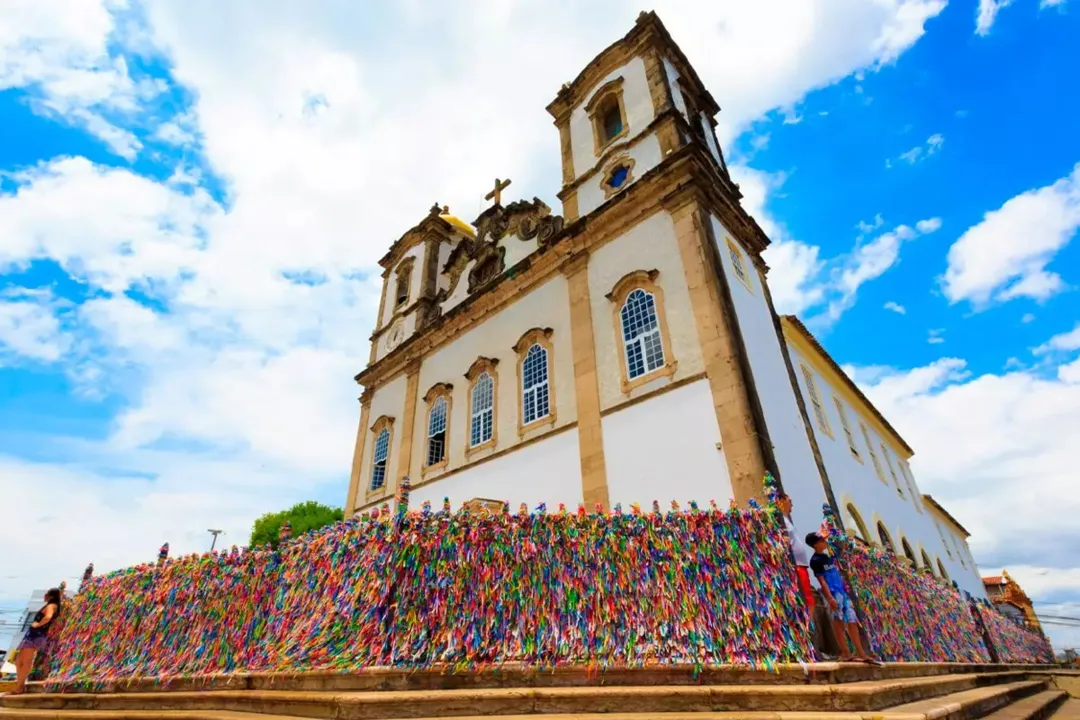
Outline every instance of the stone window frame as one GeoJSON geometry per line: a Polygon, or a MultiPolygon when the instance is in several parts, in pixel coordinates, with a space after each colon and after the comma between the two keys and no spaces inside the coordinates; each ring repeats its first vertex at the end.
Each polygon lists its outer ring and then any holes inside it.
{"type": "Polygon", "coordinates": [[[425,441],[423,448],[423,461],[421,467],[422,476],[445,469],[449,465],[453,399],[453,385],[440,382],[432,386],[422,397],[427,407],[425,415],[424,433],[425,441]],[[440,461],[429,464],[431,436],[430,432],[431,414],[436,401],[442,397],[446,404],[446,423],[444,434],[443,455],[440,461]]]}
{"type": "Polygon", "coordinates": [[[415,256],[409,256],[400,262],[394,272],[395,281],[394,288],[394,306],[395,312],[400,309],[407,306],[411,296],[412,275],[416,259],[415,256]],[[403,299],[399,294],[401,287],[404,282],[405,288],[405,294],[403,299]]]}
{"type": "Polygon", "coordinates": [[[629,130],[623,93],[625,79],[620,76],[599,87],[594,93],[584,109],[589,118],[593,133],[595,157],[599,157],[616,143],[628,136],[629,130]],[[612,102],[616,102],[622,125],[621,131],[611,138],[607,138],[603,124],[605,112],[610,107],[612,102]]]}
{"type": "Polygon", "coordinates": [[[885,462],[898,494],[902,499],[906,499],[906,496],[902,488],[899,480],[887,446],[885,442],[881,440],[880,445],[880,449],[885,460],[885,462]]]}
{"type": "Polygon", "coordinates": [[[858,449],[856,439],[850,425],[850,420],[847,414],[843,401],[838,395],[834,393],[833,400],[839,416],[842,429],[849,447],[849,450],[853,458],[857,460],[861,465],[865,463],[858,449]]]}
{"type": "Polygon", "coordinates": [[[885,476],[881,461],[874,449],[872,440],[865,424],[860,422],[860,428],[870,456],[874,469],[875,473],[880,481],[887,486],[888,482],[885,476]]]}
{"type": "Polygon", "coordinates": [[[392,454],[394,435],[394,417],[383,415],[375,420],[370,429],[373,436],[371,462],[367,479],[365,497],[381,495],[386,493],[390,484],[390,465],[392,454]],[[382,484],[378,487],[373,487],[374,477],[376,466],[376,456],[379,436],[385,431],[388,435],[387,451],[385,461],[385,470],[382,484]]]}
{"type": "Polygon", "coordinates": [[[910,469],[902,458],[898,454],[897,459],[897,465],[901,475],[904,479],[910,495],[912,503],[919,514],[923,513],[921,497],[915,484],[913,476],[911,474],[910,469]]]}
{"type": "Polygon", "coordinates": [[[498,441],[498,379],[497,366],[500,360],[481,356],[476,359],[465,374],[468,383],[468,406],[465,456],[469,458],[478,453],[496,446],[498,441]],[[474,411],[475,390],[479,378],[487,372],[492,381],[492,433],[490,438],[476,445],[472,445],[472,426],[474,411]]]}
{"type": "Polygon", "coordinates": [[[612,303],[612,324],[620,357],[620,388],[623,394],[629,395],[635,388],[663,377],[671,378],[676,373],[678,362],[675,356],[668,325],[663,289],[656,281],[659,275],[657,268],[648,271],[640,270],[634,271],[622,277],[605,297],[612,303]],[[657,368],[633,379],[629,377],[627,350],[624,335],[621,313],[629,295],[636,290],[641,290],[652,295],[660,333],[661,346],[664,354],[664,364],[657,368]]]}
{"type": "Polygon", "coordinates": [[[729,257],[733,268],[734,275],[747,290],[753,293],[754,289],[751,283],[750,276],[745,259],[744,250],[731,238],[726,236],[725,241],[729,257]]]}
{"type": "Polygon", "coordinates": [[[554,345],[552,341],[553,329],[534,327],[524,333],[512,348],[518,357],[517,366],[518,426],[517,430],[519,439],[524,437],[528,432],[536,428],[547,426],[554,426],[557,420],[557,409],[554,370],[554,345]],[[548,408],[548,414],[526,423],[525,418],[524,396],[525,392],[524,381],[524,364],[529,352],[534,345],[538,345],[546,351],[548,408]]]}
{"type": "Polygon", "coordinates": [[[607,168],[603,173],[601,177],[601,186],[604,190],[605,200],[610,198],[629,187],[636,179],[633,172],[636,162],[629,154],[624,153],[620,153],[609,162],[607,168]],[[627,176],[623,183],[618,187],[613,187],[609,184],[615,172],[622,167],[627,167],[627,176]]]}
{"type": "Polygon", "coordinates": [[[835,439],[828,417],[826,408],[821,399],[821,395],[816,383],[813,370],[806,362],[800,362],[800,367],[810,402],[818,428],[830,439],[835,439]]]}

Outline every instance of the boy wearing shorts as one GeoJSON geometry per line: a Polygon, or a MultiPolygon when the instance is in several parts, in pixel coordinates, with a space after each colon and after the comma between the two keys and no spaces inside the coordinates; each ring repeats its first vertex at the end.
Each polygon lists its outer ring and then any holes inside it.
{"type": "Polygon", "coordinates": [[[813,549],[814,553],[809,562],[810,568],[818,579],[824,596],[831,610],[834,632],[844,651],[840,659],[841,662],[849,661],[874,662],[864,650],[859,632],[858,618],[854,610],[852,602],[833,558],[829,555],[826,541],[816,533],[809,533],[805,539],[806,544],[813,549]],[[842,640],[846,634],[855,650],[854,657],[846,652],[848,646],[842,640]]]}

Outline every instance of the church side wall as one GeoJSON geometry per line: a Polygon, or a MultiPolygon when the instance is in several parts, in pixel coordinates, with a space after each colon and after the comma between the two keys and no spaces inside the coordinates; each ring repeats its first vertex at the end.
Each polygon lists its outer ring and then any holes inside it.
{"type": "Polygon", "coordinates": [[[608,410],[703,373],[704,365],[684,270],[671,217],[667,212],[659,212],[640,223],[619,238],[606,244],[594,252],[589,259],[588,269],[601,410],[608,410]],[[665,355],[677,362],[676,372],[670,377],[662,377],[623,393],[621,385],[623,354],[619,333],[618,307],[606,297],[623,277],[633,272],[658,270],[655,282],[663,292],[664,311],[672,347],[665,346],[665,355]]]}
{"type": "Polygon", "coordinates": [[[687,117],[687,108],[678,81],[680,77],[679,73],[668,59],[664,58],[663,63],[672,95],[672,99],[675,106],[684,117],[687,117]]]}
{"type": "Polygon", "coordinates": [[[729,287],[742,336],[784,489],[792,499],[794,524],[803,535],[818,528],[822,520],[821,509],[826,497],[820,474],[797,402],[768,303],[760,283],[760,277],[746,252],[732,239],[741,251],[746,284],[736,275],[727,241],[732,237],[715,217],[711,217],[713,232],[729,287]]]}
{"type": "Polygon", "coordinates": [[[661,509],[666,511],[671,501],[676,500],[685,508],[691,499],[705,509],[709,500],[716,500],[721,507],[726,507],[733,495],[728,468],[722,451],[716,447],[720,439],[708,379],[701,379],[639,403],[621,408],[602,418],[604,456],[606,461],[610,504],[622,503],[624,512],[629,512],[631,503],[639,502],[644,511],[649,511],[653,500],[659,501],[661,509]]]}
{"type": "Polygon", "coordinates": [[[391,428],[391,442],[387,465],[387,482],[392,483],[397,476],[399,466],[398,447],[402,430],[405,400],[406,379],[403,375],[378,388],[371,401],[368,427],[362,429],[368,435],[365,440],[355,503],[356,508],[365,505],[365,498],[371,484],[372,458],[376,439],[371,427],[383,416],[395,418],[391,428]]]}
{"type": "Polygon", "coordinates": [[[434,510],[440,510],[444,496],[449,499],[455,512],[462,503],[475,498],[483,498],[509,502],[513,513],[517,512],[519,503],[526,503],[531,511],[541,502],[546,503],[550,513],[556,511],[559,502],[564,502],[572,513],[583,498],[576,426],[513,451],[468,468],[437,481],[419,486],[410,495],[410,507],[418,510],[424,501],[430,501],[434,510]]]}
{"type": "MultiPolygon", "coordinates": [[[[412,482],[414,487],[428,482],[441,486],[440,475],[449,474],[455,478],[454,471],[577,422],[570,326],[569,296],[566,278],[557,275],[493,316],[486,319],[425,359],[420,369],[413,447],[412,482]],[[556,422],[536,424],[519,436],[520,400],[519,357],[513,348],[524,333],[532,328],[551,329],[550,341],[553,352],[553,370],[551,399],[556,422]],[[478,356],[496,360],[495,446],[476,453],[467,453],[470,418],[470,383],[464,376],[478,356]],[[432,472],[423,471],[427,450],[428,407],[422,398],[435,383],[446,383],[453,386],[448,435],[449,462],[445,469],[432,472]]],[[[576,494],[581,494],[576,444],[572,444],[576,494]]],[[[516,486],[522,482],[507,475],[506,481],[516,486]]],[[[459,475],[471,475],[474,470],[459,470],[459,475]]],[[[434,487],[440,499],[446,492],[434,487]]],[[[493,499],[507,499],[504,495],[489,496],[493,499]]],[[[456,488],[462,481],[458,480],[453,483],[456,488]]]]}
{"type": "MultiPolygon", "coordinates": [[[[653,119],[655,115],[647,79],[644,60],[640,57],[635,56],[625,65],[616,69],[596,84],[596,90],[600,89],[610,81],[620,77],[623,78],[622,94],[628,131],[628,138],[632,138],[642,131],[653,119]]],[[[595,91],[572,111],[569,124],[570,128],[573,165],[578,177],[595,166],[598,159],[595,152],[594,137],[591,120],[585,110],[595,91]]],[[[645,168],[635,168],[635,175],[640,176],[645,168]]]]}
{"type": "Polygon", "coordinates": [[[867,414],[844,399],[844,393],[833,387],[801,348],[789,342],[789,349],[799,385],[811,414],[811,423],[839,506],[849,533],[861,534],[847,506],[853,505],[861,517],[869,535],[865,540],[881,545],[876,526],[879,521],[886,527],[896,553],[903,557],[902,539],[907,539],[921,568],[921,550],[925,549],[933,564],[935,574],[939,574],[936,562],[940,559],[950,578],[958,583],[959,587],[977,597],[985,596],[976,571],[962,567],[958,561],[950,558],[928,508],[919,513],[913,502],[921,502],[921,498],[912,499],[900,473],[899,452],[891,439],[884,440],[903,488],[903,498],[896,490],[880,447],[884,439],[874,428],[874,423],[867,414]],[[826,434],[815,421],[802,365],[811,371],[831,432],[826,434]],[[834,398],[839,398],[844,406],[861,460],[854,457],[849,448],[834,398]],[[882,467],[885,482],[878,477],[859,424],[865,426],[882,467]]]}

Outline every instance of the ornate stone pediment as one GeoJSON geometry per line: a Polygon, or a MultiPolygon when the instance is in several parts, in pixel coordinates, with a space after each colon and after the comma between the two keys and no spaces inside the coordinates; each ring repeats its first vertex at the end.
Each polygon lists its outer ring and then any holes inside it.
{"type": "Polygon", "coordinates": [[[564,228],[564,220],[562,216],[552,215],[549,207],[537,197],[530,202],[519,200],[506,206],[496,205],[490,208],[479,217],[476,223],[478,240],[496,242],[509,235],[515,235],[524,242],[536,238],[540,247],[549,246],[564,228]]]}

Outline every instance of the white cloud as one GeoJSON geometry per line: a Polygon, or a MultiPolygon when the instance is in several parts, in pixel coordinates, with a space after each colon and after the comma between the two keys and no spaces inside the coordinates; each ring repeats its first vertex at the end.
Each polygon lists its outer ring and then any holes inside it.
{"type": "Polygon", "coordinates": [[[1073,330],[1056,335],[1052,337],[1045,343],[1033,349],[1033,353],[1039,355],[1054,352],[1069,352],[1080,350],[1080,322],[1073,330]]]}
{"type": "Polygon", "coordinates": [[[883,308],[902,315],[906,314],[906,309],[901,305],[893,301],[888,301],[883,305],[883,308]]]}
{"type": "Polygon", "coordinates": [[[999,11],[1011,4],[1012,0],[979,0],[978,7],[976,13],[976,35],[985,36],[989,33],[999,11]]]}
{"type": "Polygon", "coordinates": [[[1046,269],[1056,254],[1070,242],[1080,224],[1080,163],[1069,175],[1048,186],[1027,191],[1008,200],[999,209],[986,213],[981,222],[967,230],[951,247],[948,254],[948,266],[943,279],[943,289],[950,302],[970,301],[977,309],[993,301],[1001,302],[1020,297],[1043,300],[1065,289],[1065,283],[1059,275],[1046,269]]]}
{"type": "Polygon", "coordinates": [[[62,332],[54,301],[49,293],[23,293],[6,292],[0,294],[0,368],[4,365],[5,357],[13,358],[22,357],[44,362],[56,362],[69,348],[69,340],[62,332]]]}
{"type": "MultiPolygon", "coordinates": [[[[915,450],[912,466],[921,491],[934,495],[971,533],[972,550],[982,568],[1008,568],[1036,600],[1064,599],[1063,592],[1080,602],[1075,548],[1080,541],[1080,530],[1074,521],[1080,511],[1080,495],[1075,492],[1075,429],[1080,423],[1080,372],[1071,378],[1060,370],[1057,377],[1030,370],[972,376],[961,359],[946,357],[927,366],[903,371],[875,369],[871,374],[854,376],[874,403],[915,450]],[[1047,575],[1028,575],[1025,566],[1050,569],[1047,575]]],[[[1063,635],[1048,627],[1053,639],[1060,644],[1063,635]]]]}
{"type": "Polygon", "coordinates": [[[942,328],[928,330],[927,344],[941,344],[945,342],[943,335],[945,330],[942,328]]]}
{"type": "MultiPolygon", "coordinates": [[[[517,197],[541,196],[558,209],[558,137],[543,107],[595,54],[630,28],[640,6],[627,2],[596,12],[530,0],[497,6],[476,0],[450,6],[420,3],[372,7],[344,3],[296,14],[282,1],[152,3],[144,7],[151,27],[143,28],[113,0],[68,7],[62,0],[21,0],[0,9],[0,87],[23,87],[39,111],[86,128],[124,157],[134,157],[148,138],[179,144],[225,182],[229,201],[222,206],[198,186],[203,176],[184,161],[164,183],[78,158],[56,158],[8,175],[18,189],[0,197],[0,272],[51,259],[95,293],[55,335],[48,319],[20,309],[18,333],[5,326],[4,340],[22,356],[58,361],[85,392],[118,395],[127,405],[104,440],[94,443],[47,437],[49,464],[2,458],[2,494],[26,512],[0,530],[24,580],[0,580],[0,597],[18,594],[49,577],[77,574],[88,559],[103,570],[150,556],[167,539],[177,554],[206,547],[205,527],[224,527],[236,542],[257,513],[324,491],[335,502],[344,494],[357,412],[353,374],[364,365],[380,280],[374,264],[392,242],[438,199],[467,220],[477,215],[492,178],[511,176],[517,197]],[[115,46],[143,56],[167,55],[175,79],[198,100],[188,111],[161,123],[139,113],[164,87],[139,77],[115,46]],[[31,556],[25,538],[40,537],[46,527],[58,548],[79,547],[86,559],[59,550],[31,556]],[[288,282],[285,271],[311,271],[327,278],[315,287],[288,282]],[[153,299],[141,304],[124,295],[134,290],[153,299]]],[[[725,142],[771,110],[796,107],[811,89],[891,62],[918,40],[945,0],[771,0],[755,3],[664,3],[655,8],[723,106],[720,131],[725,142]]],[[[768,177],[743,168],[747,205],[760,208],[759,222],[779,241],[769,254],[777,301],[823,303],[826,291],[813,287],[826,268],[816,247],[788,240],[764,211],[768,177]]],[[[882,262],[869,242],[854,254],[868,265],[882,262]]],[[[866,274],[852,267],[844,287],[853,292],[866,274]]]]}
{"type": "Polygon", "coordinates": [[[1059,7],[1065,5],[1066,0],[1040,0],[1040,9],[1051,7],[1059,7]]]}
{"type": "MultiPolygon", "coordinates": [[[[913,164],[936,154],[942,147],[944,143],[944,137],[940,134],[934,134],[928,138],[925,143],[914,147],[899,156],[899,159],[903,160],[909,164],[913,164]]],[[[886,160],[886,167],[892,167],[891,161],[886,160]]]]}
{"type": "Polygon", "coordinates": [[[1027,313],[1022,316],[1021,321],[1026,324],[1031,322],[1035,320],[1035,315],[1031,313],[1027,313]]]}
{"type": "Polygon", "coordinates": [[[929,219],[923,220],[916,223],[916,227],[917,231],[924,234],[928,234],[937,231],[941,226],[942,222],[940,218],[931,218],[929,219]]]}

